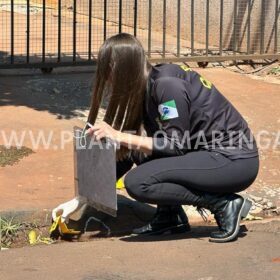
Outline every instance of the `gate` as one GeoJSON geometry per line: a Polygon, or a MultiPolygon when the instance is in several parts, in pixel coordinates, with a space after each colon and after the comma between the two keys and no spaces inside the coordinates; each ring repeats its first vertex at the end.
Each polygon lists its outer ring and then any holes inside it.
{"type": "Polygon", "coordinates": [[[0,68],[19,68],[34,67],[47,69],[60,66],[81,65],[90,65],[95,63],[99,47],[106,38],[121,32],[131,33],[141,41],[151,62],[208,62],[232,60],[275,59],[280,59],[279,4],[279,0],[150,0],[0,0],[0,68]]]}

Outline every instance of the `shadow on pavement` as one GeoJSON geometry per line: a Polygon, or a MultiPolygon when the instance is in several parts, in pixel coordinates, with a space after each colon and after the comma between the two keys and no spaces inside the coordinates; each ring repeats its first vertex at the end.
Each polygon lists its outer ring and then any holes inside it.
{"type": "MultiPolygon", "coordinates": [[[[208,238],[210,235],[210,233],[218,229],[216,226],[192,226],[191,231],[189,232],[178,234],[172,234],[148,236],[133,236],[133,235],[120,238],[120,240],[127,242],[155,242],[166,241],[175,240],[192,239],[196,239],[200,240],[204,238],[208,238]]],[[[238,238],[242,238],[246,236],[246,232],[247,230],[242,227],[241,226],[240,232],[238,236],[238,238]]]]}
{"type": "Polygon", "coordinates": [[[0,69],[0,106],[25,106],[40,111],[47,111],[52,114],[56,115],[58,119],[69,119],[74,117],[85,116],[78,111],[89,110],[91,94],[94,81],[94,67],[86,67],[91,70],[85,71],[85,68],[81,67],[68,67],[61,69],[56,69],[50,74],[42,74],[39,69],[18,70],[20,69],[6,70],[0,69]],[[80,68],[78,73],[77,68],[80,68]]]}
{"type": "MultiPolygon", "coordinates": [[[[191,231],[189,232],[177,234],[146,236],[139,236],[131,235],[133,229],[140,227],[148,223],[155,214],[156,208],[150,205],[135,201],[123,195],[118,195],[118,214],[116,218],[110,216],[101,212],[99,212],[93,208],[89,207],[85,210],[80,220],[76,221],[70,220],[69,227],[83,232],[79,238],[80,241],[87,241],[98,238],[111,237],[119,237],[121,241],[130,242],[146,242],[161,241],[185,239],[200,239],[209,237],[211,232],[217,230],[217,225],[201,224],[197,224],[193,225],[191,231]],[[95,217],[88,224],[87,223],[91,217],[95,217]]],[[[242,237],[246,235],[245,233],[247,230],[245,226],[241,226],[239,237],[242,237]]]]}
{"type": "Polygon", "coordinates": [[[152,219],[153,215],[155,214],[156,208],[150,205],[141,203],[133,200],[123,195],[118,195],[118,210],[117,217],[113,217],[107,214],[100,212],[95,209],[91,207],[87,207],[84,212],[81,218],[77,221],[71,220],[69,222],[69,228],[81,231],[89,238],[104,237],[108,236],[108,227],[110,230],[110,237],[117,237],[124,236],[130,234],[134,228],[142,226],[152,219]],[[87,222],[91,217],[95,218],[87,224],[87,222]]]}

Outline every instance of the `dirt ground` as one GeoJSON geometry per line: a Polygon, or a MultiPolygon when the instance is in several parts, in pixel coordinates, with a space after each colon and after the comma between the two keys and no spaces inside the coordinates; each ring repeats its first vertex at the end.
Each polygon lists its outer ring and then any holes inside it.
{"type": "Polygon", "coordinates": [[[138,280],[142,279],[149,280],[153,279],[174,280],[184,279],[195,280],[229,280],[233,279],[256,280],[268,279],[275,280],[280,279],[280,222],[275,221],[268,223],[251,225],[248,231],[241,234],[237,242],[222,244],[208,243],[209,228],[194,228],[191,233],[170,236],[152,237],[128,237],[104,239],[100,239],[93,242],[75,243],[64,243],[42,246],[28,247],[0,252],[0,267],[1,279],[10,280],[29,279],[34,280],[39,278],[49,280],[67,279],[88,280],[138,280]]]}
{"type": "MultiPolygon", "coordinates": [[[[12,166],[0,167],[0,210],[18,209],[36,209],[51,208],[62,202],[72,198],[74,194],[73,165],[73,151],[71,133],[74,125],[82,125],[88,111],[93,80],[92,68],[73,69],[68,70],[56,70],[52,75],[43,75],[37,70],[0,70],[0,124],[1,130],[0,145],[4,144],[4,136],[10,138],[12,129],[16,131],[19,139],[26,130],[26,135],[22,144],[27,147],[32,148],[32,134],[35,138],[44,131],[47,139],[51,134],[50,148],[46,149],[43,143],[42,139],[37,149],[33,149],[34,153],[24,158],[18,163],[12,166]],[[61,135],[64,131],[68,136],[66,144],[61,148],[61,135]]],[[[280,173],[279,169],[280,157],[279,139],[277,140],[277,133],[280,127],[280,85],[252,79],[247,76],[235,73],[222,68],[209,67],[205,69],[195,69],[208,79],[214,83],[245,117],[256,136],[261,130],[267,130],[267,134],[262,135],[260,143],[263,145],[267,140],[272,143],[268,149],[260,148],[261,162],[259,176],[248,192],[270,199],[279,206],[280,198],[280,173]],[[277,144],[276,149],[272,147],[273,142],[277,144]]]]}
{"type": "MultiPolygon", "coordinates": [[[[122,195],[123,206],[119,208],[118,219],[105,219],[114,234],[108,238],[96,238],[105,234],[104,229],[94,222],[89,234],[85,234],[80,240],[89,242],[61,242],[51,245],[37,245],[33,247],[27,246],[27,232],[22,233],[14,247],[24,247],[0,252],[0,271],[2,279],[62,279],[66,278],[88,280],[98,279],[102,280],[117,279],[194,279],[198,280],[235,279],[280,279],[279,217],[270,222],[246,222],[247,231],[242,229],[237,242],[226,244],[214,244],[208,242],[208,236],[216,224],[195,224],[191,218],[192,232],[178,236],[166,236],[142,239],[126,236],[134,227],[148,222],[154,210],[151,206],[132,203],[138,207],[148,209],[144,211],[132,207],[127,198],[122,195]],[[139,216],[142,212],[147,214],[139,216]]],[[[82,126],[89,110],[90,94],[93,84],[93,68],[56,69],[51,75],[42,75],[39,70],[0,70],[0,145],[4,145],[14,129],[19,139],[26,130],[26,136],[21,144],[28,148],[34,151],[11,166],[0,167],[0,211],[17,210],[51,209],[61,203],[72,198],[74,194],[72,130],[75,125],[82,126]],[[52,134],[48,150],[42,142],[35,150],[31,135],[38,136],[41,131],[48,135],[52,134]],[[67,143],[61,148],[61,134],[64,130],[68,133],[67,143]]],[[[267,128],[268,133],[261,142],[268,139],[275,142],[275,138],[280,126],[280,84],[270,83],[268,79],[255,80],[248,76],[235,73],[226,69],[211,66],[205,69],[194,69],[215,84],[246,118],[255,135],[267,128]]],[[[249,193],[269,199],[279,206],[280,199],[279,174],[280,151],[279,142],[276,148],[260,149],[261,159],[260,173],[254,184],[248,189],[249,193]]],[[[43,231],[44,236],[48,235],[49,220],[43,231]]]]}

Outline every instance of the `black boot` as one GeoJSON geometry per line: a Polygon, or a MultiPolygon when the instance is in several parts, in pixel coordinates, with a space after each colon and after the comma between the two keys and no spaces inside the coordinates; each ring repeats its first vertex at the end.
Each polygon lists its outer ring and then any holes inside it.
{"type": "Polygon", "coordinates": [[[252,203],[248,200],[236,194],[221,195],[209,194],[202,194],[200,198],[197,199],[193,205],[199,208],[204,208],[208,209],[213,213],[217,223],[219,227],[219,231],[211,233],[209,241],[214,242],[221,243],[230,241],[235,240],[239,232],[241,219],[247,216],[251,207],[252,203]]]}
{"type": "Polygon", "coordinates": [[[226,242],[234,240],[237,236],[239,232],[241,219],[246,217],[248,214],[252,205],[252,202],[236,194],[232,194],[232,195],[225,197],[224,205],[217,208],[212,211],[219,227],[219,231],[212,232],[210,236],[210,241],[220,243],[226,242]]]}
{"type": "Polygon", "coordinates": [[[185,232],[190,231],[190,227],[187,216],[181,206],[158,206],[156,213],[152,221],[148,224],[142,227],[133,230],[133,234],[142,235],[158,235],[169,232],[173,234],[176,233],[181,233],[185,232]]]}

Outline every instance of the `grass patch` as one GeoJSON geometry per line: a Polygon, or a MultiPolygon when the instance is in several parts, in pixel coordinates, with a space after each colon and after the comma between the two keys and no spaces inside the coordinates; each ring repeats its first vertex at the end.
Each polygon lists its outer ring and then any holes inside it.
{"type": "Polygon", "coordinates": [[[0,145],[0,166],[3,167],[8,165],[12,165],[18,162],[23,158],[33,153],[34,153],[30,148],[24,147],[16,148],[18,147],[12,147],[8,148],[2,145],[0,145]]]}
{"type": "Polygon", "coordinates": [[[269,71],[269,74],[276,75],[280,75],[280,66],[277,66],[273,68],[269,71]]]}
{"type": "Polygon", "coordinates": [[[49,230],[49,226],[44,225],[40,226],[35,222],[16,222],[14,218],[6,218],[0,217],[0,249],[3,248],[13,248],[22,247],[28,245],[29,245],[29,240],[28,235],[31,230],[35,230],[38,235],[48,235],[49,230]]]}
{"type": "Polygon", "coordinates": [[[13,221],[13,218],[12,218],[8,220],[0,217],[0,247],[10,247],[14,240],[17,236],[19,232],[22,228],[22,225],[19,223],[13,221]]]}

